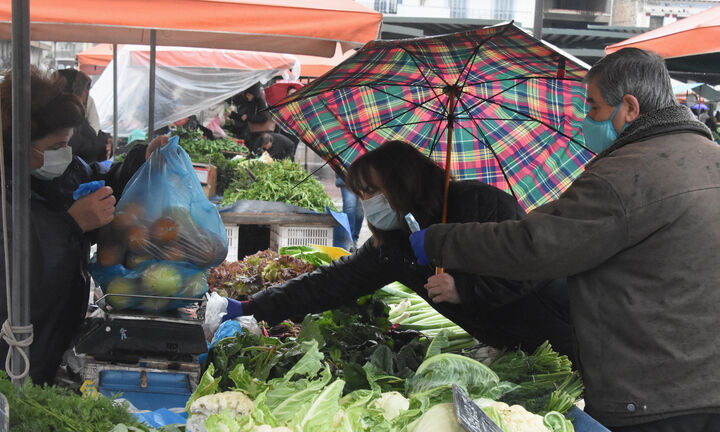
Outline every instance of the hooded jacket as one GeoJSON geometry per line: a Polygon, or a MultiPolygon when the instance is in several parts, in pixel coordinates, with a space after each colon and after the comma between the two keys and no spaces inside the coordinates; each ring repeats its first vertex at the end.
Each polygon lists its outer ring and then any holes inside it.
{"type": "Polygon", "coordinates": [[[629,125],[613,144],[587,165],[584,173],[556,200],[533,210],[524,220],[500,223],[435,225],[427,229],[425,247],[429,262],[451,269],[466,269],[478,274],[517,278],[550,278],[567,276],[572,319],[585,391],[586,411],[608,427],[645,423],[686,414],[720,412],[720,352],[715,329],[719,327],[720,267],[716,261],[720,250],[720,147],[710,140],[709,131],[685,107],[673,106],[644,114],[629,125]]]}
{"type": "MultiPolygon", "coordinates": [[[[429,298],[424,285],[434,272],[434,267],[420,266],[415,261],[406,231],[387,232],[387,242],[378,247],[371,238],[356,252],[315,271],[256,294],[244,306],[244,314],[254,314],[257,319],[276,323],[286,318],[301,319],[306,313],[316,313],[353,302],[359,297],[370,294],[390,283],[399,281],[422,297],[441,314],[457,324],[480,341],[496,347],[522,347],[532,350],[548,339],[557,350],[570,355],[570,337],[567,313],[567,294],[564,281],[542,282],[523,282],[471,275],[465,272],[450,271],[461,299],[461,304],[433,303],[429,298]]],[[[448,215],[450,221],[496,221],[521,218],[525,213],[513,197],[494,187],[475,181],[451,182],[448,215]]]]}
{"type": "MultiPolygon", "coordinates": [[[[129,152],[124,162],[114,164],[109,171],[96,164],[87,164],[76,156],[61,177],[51,180],[31,179],[30,240],[29,250],[31,270],[30,279],[30,318],[34,328],[34,340],[30,348],[30,376],[33,382],[38,384],[47,383],[52,384],[65,350],[70,347],[72,339],[84,318],[89,299],[90,276],[88,270],[90,246],[94,239],[94,232],[84,233],[67,211],[73,202],[72,194],[79,184],[95,180],[105,180],[107,186],[111,186],[116,199],[120,198],[121,192],[133,174],[145,160],[146,145],[137,145],[129,152]]],[[[0,293],[5,296],[5,276],[3,252],[0,247],[0,293]]],[[[4,321],[8,317],[5,301],[0,303],[0,319],[4,321]]],[[[0,344],[0,358],[4,359],[7,354],[8,346],[3,340],[0,344]]],[[[7,184],[9,196],[12,185],[7,184]]],[[[8,233],[12,233],[12,226],[8,226],[8,233]]]]}

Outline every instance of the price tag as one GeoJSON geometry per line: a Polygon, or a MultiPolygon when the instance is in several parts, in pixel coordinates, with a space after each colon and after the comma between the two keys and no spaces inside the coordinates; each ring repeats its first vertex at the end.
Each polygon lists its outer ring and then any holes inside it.
{"type": "Polygon", "coordinates": [[[85,380],[79,389],[84,397],[89,397],[94,399],[99,397],[100,393],[97,389],[94,384],[92,380],[85,380]]]}
{"type": "Polygon", "coordinates": [[[467,395],[467,393],[458,386],[453,384],[453,391],[454,411],[459,424],[468,432],[503,432],[501,428],[467,395]]]}

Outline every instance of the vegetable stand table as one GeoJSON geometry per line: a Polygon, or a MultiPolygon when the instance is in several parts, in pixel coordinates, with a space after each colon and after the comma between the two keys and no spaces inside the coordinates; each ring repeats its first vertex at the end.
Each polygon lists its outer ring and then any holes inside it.
{"type": "Polygon", "coordinates": [[[333,230],[339,224],[331,214],[311,213],[294,213],[277,211],[243,212],[220,212],[220,214],[228,235],[228,261],[238,260],[249,254],[253,254],[259,250],[270,249],[277,250],[281,247],[288,246],[315,244],[325,246],[333,246],[333,230]]]}

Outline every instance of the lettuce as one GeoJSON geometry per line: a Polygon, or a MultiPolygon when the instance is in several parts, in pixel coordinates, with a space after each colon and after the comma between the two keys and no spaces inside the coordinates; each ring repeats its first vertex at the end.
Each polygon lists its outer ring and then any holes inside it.
{"type": "Polygon", "coordinates": [[[406,393],[411,396],[436,389],[440,387],[448,390],[452,384],[456,384],[462,388],[473,398],[484,397],[494,398],[496,389],[500,383],[498,376],[486,366],[475,360],[461,355],[445,353],[432,356],[421,364],[412,378],[406,380],[406,393]]]}
{"type": "Polygon", "coordinates": [[[193,402],[199,398],[203,396],[213,394],[217,391],[219,384],[219,380],[216,380],[213,376],[215,369],[213,364],[210,364],[205,372],[202,377],[195,391],[191,396],[188,401],[186,405],[186,411],[190,412],[190,408],[193,402]]]}

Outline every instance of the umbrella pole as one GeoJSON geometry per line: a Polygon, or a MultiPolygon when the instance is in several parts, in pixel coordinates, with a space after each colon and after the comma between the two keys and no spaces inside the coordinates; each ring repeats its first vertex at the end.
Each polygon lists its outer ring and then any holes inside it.
{"type": "MultiPolygon", "coordinates": [[[[445,168],[444,191],[443,205],[441,219],[441,223],[447,223],[447,213],[449,190],[451,157],[454,125],[454,114],[456,99],[459,92],[457,88],[452,86],[445,89],[449,97],[448,102],[447,133],[446,145],[445,168]]],[[[436,267],[436,274],[444,273],[444,269],[441,267],[436,267]]]]}

